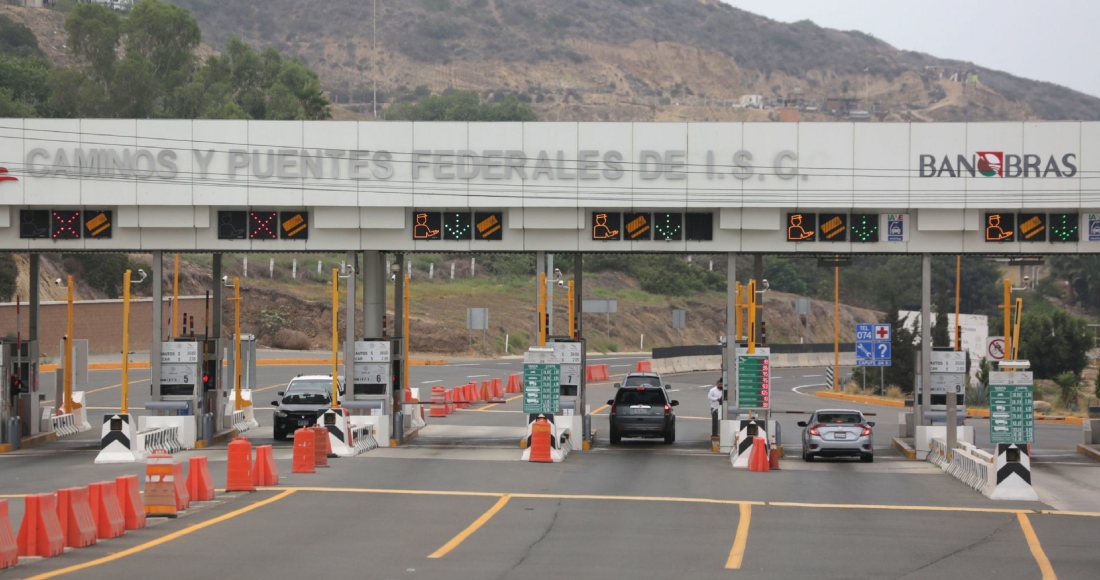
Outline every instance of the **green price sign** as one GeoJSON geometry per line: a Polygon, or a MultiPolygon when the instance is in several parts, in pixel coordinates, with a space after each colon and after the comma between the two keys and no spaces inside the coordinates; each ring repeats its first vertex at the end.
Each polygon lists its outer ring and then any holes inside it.
{"type": "Polygon", "coordinates": [[[749,355],[739,353],[737,357],[737,373],[736,384],[738,395],[738,407],[743,408],[751,408],[766,409],[770,408],[770,367],[769,354],[765,353],[749,355]]]}
{"type": "Polygon", "coordinates": [[[1021,444],[1034,442],[1034,402],[1032,372],[991,372],[989,391],[990,413],[990,442],[995,443],[1014,443],[1021,444]]]}

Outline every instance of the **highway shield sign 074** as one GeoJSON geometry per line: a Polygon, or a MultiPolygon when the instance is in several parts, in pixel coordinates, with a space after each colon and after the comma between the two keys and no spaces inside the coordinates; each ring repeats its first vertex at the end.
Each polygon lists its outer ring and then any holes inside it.
{"type": "Polygon", "coordinates": [[[990,423],[990,443],[1014,443],[1021,444],[1034,442],[1034,416],[1033,377],[1031,372],[990,372],[989,381],[990,423]]]}

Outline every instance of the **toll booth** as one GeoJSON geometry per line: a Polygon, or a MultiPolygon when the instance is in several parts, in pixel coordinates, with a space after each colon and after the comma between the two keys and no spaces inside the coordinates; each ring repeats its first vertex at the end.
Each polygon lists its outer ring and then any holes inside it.
{"type": "Polygon", "coordinates": [[[206,392],[215,390],[220,362],[218,351],[218,340],[200,337],[181,337],[161,344],[160,378],[152,386],[153,400],[145,404],[147,409],[152,414],[139,417],[139,430],[164,426],[179,426],[180,442],[185,448],[192,448],[195,443],[203,415],[208,411],[206,392]]]}
{"type": "Polygon", "coordinates": [[[577,440],[588,440],[588,435],[591,431],[590,418],[590,408],[586,400],[586,356],[584,339],[576,340],[566,336],[553,336],[547,338],[547,346],[554,349],[554,353],[560,362],[559,381],[559,391],[560,411],[553,420],[559,427],[567,427],[577,440]]]}
{"type": "Polygon", "coordinates": [[[403,355],[401,338],[362,338],[355,341],[351,374],[351,388],[347,390],[342,406],[349,411],[352,425],[374,425],[376,440],[387,441],[402,433],[396,433],[395,425],[403,425],[400,408],[394,408],[394,391],[403,387],[402,373],[403,355]]]}
{"type": "Polygon", "coordinates": [[[15,435],[28,436],[39,434],[40,396],[38,382],[38,365],[39,355],[37,340],[22,341],[0,341],[0,368],[3,375],[0,387],[0,442],[12,444],[15,435]]]}

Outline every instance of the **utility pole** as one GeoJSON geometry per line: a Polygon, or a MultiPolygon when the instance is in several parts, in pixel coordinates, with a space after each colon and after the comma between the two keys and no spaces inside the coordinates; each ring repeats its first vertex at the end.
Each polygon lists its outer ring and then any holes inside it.
{"type": "Polygon", "coordinates": [[[377,47],[377,0],[373,0],[372,25],[372,59],[374,60],[373,83],[372,105],[374,118],[378,118],[377,109],[377,79],[379,72],[378,68],[377,47]]]}

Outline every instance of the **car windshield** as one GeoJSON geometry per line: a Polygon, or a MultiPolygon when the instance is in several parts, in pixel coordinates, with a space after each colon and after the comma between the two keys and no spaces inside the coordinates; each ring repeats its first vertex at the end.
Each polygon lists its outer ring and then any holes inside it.
{"type": "Polygon", "coordinates": [[[847,412],[830,412],[826,413],[818,413],[818,422],[828,424],[841,424],[852,425],[861,423],[861,418],[859,414],[847,412]]]}
{"type": "Polygon", "coordinates": [[[654,389],[632,389],[630,390],[620,390],[617,395],[616,400],[618,404],[630,406],[634,405],[663,406],[666,402],[662,391],[654,389]]]}
{"type": "Polygon", "coordinates": [[[330,401],[330,396],[328,391],[312,387],[298,387],[296,384],[293,389],[285,393],[282,404],[300,405],[321,404],[328,404],[330,401]]]}
{"type": "Polygon", "coordinates": [[[660,385],[661,381],[657,377],[641,376],[629,376],[625,378],[623,385],[625,387],[649,385],[655,387],[660,385]]]}

